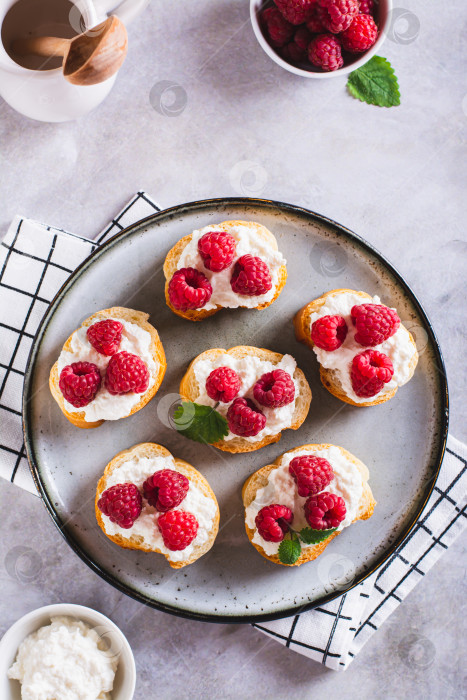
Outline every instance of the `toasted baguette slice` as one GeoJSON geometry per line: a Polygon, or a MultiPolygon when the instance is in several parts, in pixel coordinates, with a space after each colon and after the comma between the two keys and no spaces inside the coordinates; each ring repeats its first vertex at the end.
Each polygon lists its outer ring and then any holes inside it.
{"type": "MultiPolygon", "coordinates": [[[[311,349],[315,346],[310,336],[311,320],[311,315],[317,312],[326,302],[328,298],[345,292],[355,294],[362,298],[362,303],[372,299],[370,295],[364,292],[347,289],[336,289],[328,292],[307,304],[298,311],[294,318],[294,327],[297,340],[305,344],[311,349]]],[[[320,379],[325,388],[333,395],[342,401],[355,406],[364,407],[372,406],[384,403],[390,399],[396,394],[398,387],[396,387],[391,391],[377,397],[373,400],[364,402],[356,402],[344,393],[337,372],[334,370],[325,368],[320,365],[320,379]]],[[[411,361],[410,368],[410,380],[413,376],[418,360],[418,355],[415,342],[412,335],[409,332],[410,340],[414,347],[414,355],[411,361]]]]}
{"type": "MultiPolygon", "coordinates": [[[[132,409],[129,415],[134,414],[142,408],[154,397],[162,382],[167,366],[163,345],[155,328],[147,320],[150,314],[121,307],[113,307],[95,313],[81,323],[81,327],[88,327],[97,321],[109,318],[121,319],[136,324],[151,335],[152,343],[152,353],[154,361],[158,364],[158,374],[153,385],[142,395],[140,400],[132,409]]],[[[73,425],[83,429],[99,427],[105,420],[90,422],[86,421],[84,411],[68,412],[65,408],[64,399],[59,386],[58,360],[52,367],[49,378],[49,385],[52,395],[66,417],[73,425]]],[[[63,351],[70,351],[73,333],[71,334],[63,346],[63,351]]]]}
{"type": "MultiPolygon", "coordinates": [[[[176,309],[171,305],[168,290],[169,283],[174,274],[177,270],[177,266],[180,256],[192,237],[191,233],[178,241],[168,253],[165,260],[163,269],[166,280],[165,291],[166,303],[173,312],[179,316],[188,320],[195,321],[200,321],[220,311],[223,307],[218,305],[213,309],[208,310],[202,309],[191,309],[184,311],[176,309]]],[[[247,227],[253,230],[271,246],[274,250],[278,250],[277,242],[275,237],[267,228],[260,224],[253,222],[232,220],[223,222],[218,226],[219,230],[228,232],[232,227],[240,225],[247,227]]],[[[280,270],[279,278],[274,297],[268,302],[263,303],[254,308],[260,310],[265,309],[277,299],[286,283],[287,275],[287,267],[283,265],[280,270]]]]}
{"type": "MultiPolygon", "coordinates": [[[[300,451],[304,449],[325,449],[332,446],[328,444],[307,444],[295,448],[279,456],[274,463],[261,468],[248,477],[243,486],[242,497],[245,509],[255,500],[257,491],[267,485],[270,472],[280,466],[283,455],[300,451]]],[[[373,513],[376,502],[368,483],[369,473],[368,468],[357,458],[342,447],[337,448],[352,462],[360,473],[363,485],[363,491],[357,515],[353,522],[370,518],[373,513]]],[[[302,553],[295,563],[291,565],[282,563],[277,555],[267,555],[261,546],[252,541],[255,531],[245,523],[246,533],[251,543],[262,556],[274,563],[286,566],[297,566],[316,559],[340,532],[335,532],[322,542],[302,549],[302,553]]]]}
{"type": "MultiPolygon", "coordinates": [[[[239,358],[254,356],[277,365],[284,355],[269,350],[250,346],[237,346],[227,350],[218,348],[205,351],[196,357],[191,363],[181,381],[180,388],[180,395],[183,400],[190,401],[195,401],[199,394],[199,386],[195,375],[194,366],[200,359],[213,359],[219,355],[226,354],[239,358]]],[[[312,396],[310,387],[303,372],[297,367],[293,376],[299,386],[299,392],[297,397],[293,419],[290,429],[296,430],[302,425],[308,413],[312,396]]],[[[251,441],[239,436],[227,441],[222,440],[212,444],[225,452],[240,453],[254,451],[280,440],[282,433],[267,436],[257,441],[251,441]]]]}
{"type": "MultiPolygon", "coordinates": [[[[95,514],[99,526],[107,537],[116,544],[123,548],[163,554],[172,568],[178,569],[194,562],[212,548],[218,531],[220,514],[216,497],[205,477],[192,466],[181,459],[174,458],[176,470],[185,476],[202,491],[203,495],[212,499],[216,507],[216,513],[209,539],[201,545],[197,545],[189,558],[183,561],[171,561],[166,554],[157,548],[152,548],[143,542],[140,537],[132,535],[128,532],[128,538],[121,534],[111,535],[106,533],[102,515],[97,505],[100,497],[107,487],[107,480],[113,471],[125,462],[136,456],[149,458],[159,456],[172,457],[171,453],[163,446],[153,443],[142,443],[134,446],[117,454],[105,468],[104,473],[97,485],[95,503],[95,514]]],[[[183,501],[179,508],[183,509],[183,501]]]]}

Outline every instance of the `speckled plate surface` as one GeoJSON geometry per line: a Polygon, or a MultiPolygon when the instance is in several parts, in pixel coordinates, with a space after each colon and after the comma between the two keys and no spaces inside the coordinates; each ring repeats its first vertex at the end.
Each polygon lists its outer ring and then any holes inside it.
{"type": "Polygon", "coordinates": [[[284,204],[252,199],[225,199],[191,203],[166,210],[117,235],[80,266],[57,295],[43,321],[32,349],[24,390],[24,425],[27,450],[33,475],[51,517],[74,550],[103,578],[138,600],[163,610],[201,620],[243,622],[273,619],[319,605],[357,584],[382,563],[411,529],[433,487],[441,463],[447,432],[447,389],[443,361],[431,326],[414,294],[388,262],[359,237],[335,223],[303,209],[284,204]],[[370,468],[370,483],[378,503],[373,518],[345,529],[315,562],[291,569],[272,564],[261,557],[247,541],[240,490],[247,475],[294,446],[327,442],[341,445],[360,458],[370,468]],[[284,431],[282,441],[247,455],[231,455],[187,440],[171,429],[168,414],[178,392],[179,381],[192,357],[211,347],[229,347],[242,343],[293,355],[311,383],[313,399],[308,417],[299,431],[284,431]],[[217,496],[221,513],[220,531],[212,550],[190,567],[177,571],[171,569],[162,556],[121,549],[106,538],[97,525],[94,513],[94,489],[104,467],[117,452],[143,440],[161,443],[177,456],[193,464],[207,477],[217,496]],[[168,360],[167,374],[157,396],[144,409],[129,418],[84,432],[66,421],[48,390],[48,374],[67,336],[88,316],[99,309],[119,305],[147,311],[162,338],[168,360]],[[321,386],[314,354],[295,340],[292,322],[295,312],[306,302],[331,289],[345,287],[379,295],[386,305],[397,307],[402,320],[415,336],[421,358],[413,379],[388,403],[370,408],[356,408],[338,401],[321,386]],[[288,281],[280,298],[266,310],[225,310],[197,325],[176,317],[165,305],[162,265],[167,251],[179,238],[200,227],[228,219],[255,220],[267,226],[275,235],[288,263],[288,281]]]}

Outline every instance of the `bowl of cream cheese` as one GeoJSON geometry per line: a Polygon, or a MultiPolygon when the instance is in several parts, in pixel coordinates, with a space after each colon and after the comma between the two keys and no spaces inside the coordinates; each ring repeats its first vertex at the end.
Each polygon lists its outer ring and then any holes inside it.
{"type": "Polygon", "coordinates": [[[0,697],[10,700],[20,700],[24,697],[33,700],[52,697],[59,700],[129,700],[133,698],[136,680],[135,662],[130,645],[121,630],[106,616],[90,608],[73,604],[56,604],[39,608],[20,618],[5,634],[0,642],[0,697]]]}

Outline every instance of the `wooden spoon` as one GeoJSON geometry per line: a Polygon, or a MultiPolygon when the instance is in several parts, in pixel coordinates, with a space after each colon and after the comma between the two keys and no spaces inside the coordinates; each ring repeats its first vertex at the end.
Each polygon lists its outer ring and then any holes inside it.
{"type": "Polygon", "coordinates": [[[71,39],[51,37],[33,37],[18,39],[12,43],[12,50],[21,55],[34,54],[44,56],[63,56],[63,76],[71,83],[77,85],[93,85],[104,81],[116,73],[124,61],[127,51],[127,34],[125,26],[117,16],[111,16],[99,25],[71,39]]]}

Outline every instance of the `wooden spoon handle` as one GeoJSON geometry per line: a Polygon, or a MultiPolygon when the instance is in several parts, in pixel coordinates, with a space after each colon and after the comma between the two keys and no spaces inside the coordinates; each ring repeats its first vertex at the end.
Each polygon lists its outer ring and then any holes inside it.
{"type": "Polygon", "coordinates": [[[12,42],[12,51],[20,55],[29,55],[33,54],[43,56],[65,56],[68,51],[71,40],[63,38],[53,37],[30,37],[26,38],[17,39],[12,42]]]}

